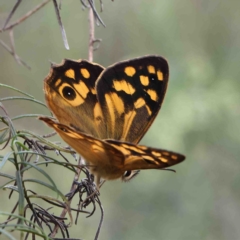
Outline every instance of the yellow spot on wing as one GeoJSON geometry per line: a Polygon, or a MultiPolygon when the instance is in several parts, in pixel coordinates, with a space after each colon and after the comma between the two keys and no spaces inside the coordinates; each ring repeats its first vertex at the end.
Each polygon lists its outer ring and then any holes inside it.
{"type": "Polygon", "coordinates": [[[136,115],[136,111],[129,111],[126,115],[125,113],[124,120],[123,130],[122,134],[121,139],[122,140],[126,139],[126,137],[129,132],[129,130],[132,125],[133,120],[136,115]]]}
{"type": "Polygon", "coordinates": [[[65,72],[65,76],[66,76],[70,78],[75,79],[75,73],[73,69],[69,69],[65,72]]]}
{"type": "Polygon", "coordinates": [[[145,154],[145,152],[141,150],[138,146],[135,146],[124,144],[121,145],[126,148],[141,154],[145,154]]]}
{"type": "Polygon", "coordinates": [[[161,153],[154,151],[150,152],[153,153],[151,154],[157,157],[160,157],[161,155],[161,153]]]}
{"type": "Polygon", "coordinates": [[[108,109],[109,110],[112,121],[114,121],[115,117],[115,115],[114,111],[115,109],[120,116],[124,111],[124,104],[122,99],[114,92],[113,93],[105,94],[105,98],[107,103],[108,109]]]}
{"type": "Polygon", "coordinates": [[[157,164],[159,163],[157,162],[155,162],[154,158],[150,156],[146,155],[141,156],[145,159],[153,161],[157,164]]]}
{"type": "Polygon", "coordinates": [[[90,74],[88,70],[84,68],[81,68],[80,71],[84,78],[86,78],[86,79],[90,77],[90,74]]]}
{"type": "Polygon", "coordinates": [[[165,151],[161,153],[165,154],[163,155],[169,156],[170,154],[171,153],[165,151]]]}
{"type": "Polygon", "coordinates": [[[159,100],[158,99],[158,98],[157,94],[155,90],[150,89],[148,90],[147,91],[147,92],[152,100],[155,101],[159,100]]]}
{"type": "Polygon", "coordinates": [[[124,70],[125,74],[128,76],[132,77],[135,73],[136,72],[135,68],[130,66],[131,67],[126,67],[124,70]]]}
{"type": "Polygon", "coordinates": [[[94,107],[93,111],[95,122],[97,125],[98,126],[102,121],[103,117],[101,108],[99,102],[97,102],[94,107]]]}
{"type": "Polygon", "coordinates": [[[112,145],[121,152],[126,156],[126,155],[130,155],[131,153],[131,151],[130,151],[125,148],[121,146],[115,145],[116,144],[112,145]]]}
{"type": "Polygon", "coordinates": [[[173,160],[177,160],[179,158],[175,155],[171,155],[171,157],[173,160]]]}
{"type": "Polygon", "coordinates": [[[82,97],[83,98],[85,99],[86,98],[89,91],[88,87],[86,85],[83,81],[80,81],[78,84],[74,84],[74,87],[77,91],[82,97]]]}
{"type": "Polygon", "coordinates": [[[146,102],[145,101],[143,98],[138,98],[134,103],[135,108],[140,108],[145,105],[146,102]]]}
{"type": "Polygon", "coordinates": [[[147,150],[148,148],[149,147],[143,146],[138,145],[138,148],[143,150],[147,150]]]}
{"type": "Polygon", "coordinates": [[[99,141],[95,139],[94,142],[94,143],[100,147],[104,147],[103,146],[102,142],[99,141]]]}
{"type": "Polygon", "coordinates": [[[155,73],[155,69],[154,66],[150,65],[146,68],[148,68],[148,72],[151,74],[154,74],[155,73]]]}
{"type": "Polygon", "coordinates": [[[158,69],[157,74],[158,80],[161,81],[163,80],[163,73],[159,70],[158,69]]]}
{"type": "Polygon", "coordinates": [[[166,163],[167,162],[169,161],[165,158],[161,157],[159,157],[159,161],[160,159],[161,161],[166,163]]]}
{"type": "Polygon", "coordinates": [[[148,112],[149,116],[152,115],[152,111],[150,109],[148,105],[145,105],[146,108],[148,112]]]}
{"type": "Polygon", "coordinates": [[[116,90],[117,91],[123,91],[128,94],[133,94],[135,92],[135,88],[129,83],[124,80],[115,80],[113,81],[114,87],[116,90]]]}
{"type": "Polygon", "coordinates": [[[84,139],[84,137],[79,134],[72,131],[68,132],[65,131],[65,134],[72,138],[79,139],[84,139]]]}
{"type": "Polygon", "coordinates": [[[124,111],[124,105],[123,101],[117,94],[113,92],[113,93],[110,94],[110,96],[112,100],[114,106],[117,111],[117,112],[120,116],[124,111]]]}
{"type": "Polygon", "coordinates": [[[147,86],[149,85],[149,80],[148,76],[140,75],[140,80],[142,84],[142,85],[147,86]]]}
{"type": "Polygon", "coordinates": [[[106,104],[107,104],[110,117],[111,125],[111,129],[110,133],[113,133],[115,128],[115,119],[114,106],[112,100],[111,95],[106,93],[105,96],[106,104]]]}
{"type": "Polygon", "coordinates": [[[57,79],[57,81],[55,83],[55,87],[56,87],[61,83],[61,79],[57,79]]]}
{"type": "Polygon", "coordinates": [[[91,90],[92,94],[96,95],[96,89],[94,88],[89,89],[91,90]]]}
{"type": "Polygon", "coordinates": [[[104,152],[104,149],[101,147],[95,144],[94,143],[91,147],[94,152],[104,152]]]}

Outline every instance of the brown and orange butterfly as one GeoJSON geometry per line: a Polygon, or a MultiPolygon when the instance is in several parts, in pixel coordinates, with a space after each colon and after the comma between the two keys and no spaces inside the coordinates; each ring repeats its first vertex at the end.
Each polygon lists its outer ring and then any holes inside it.
{"type": "Polygon", "coordinates": [[[58,121],[44,117],[39,118],[56,130],[63,140],[79,153],[85,160],[88,165],[89,169],[94,175],[98,187],[101,179],[114,179],[121,178],[126,181],[132,178],[140,169],[162,169],[182,162],[185,158],[183,155],[170,151],[137,145],[153,122],[161,107],[167,87],[169,71],[167,61],[159,56],[146,56],[117,63],[105,69],[100,65],[83,60],[76,61],[70,60],[66,60],[59,65],[52,66],[50,73],[46,78],[44,82],[44,88],[46,101],[49,107],[56,117],[58,121]]]}

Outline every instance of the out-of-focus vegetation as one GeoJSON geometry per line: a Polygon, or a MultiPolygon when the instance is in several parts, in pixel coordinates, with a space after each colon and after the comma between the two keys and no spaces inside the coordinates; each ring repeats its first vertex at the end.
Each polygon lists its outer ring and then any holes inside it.
{"type": "MultiPolygon", "coordinates": [[[[104,66],[110,65],[117,61],[149,54],[163,55],[170,63],[170,83],[164,103],[159,115],[141,143],[151,146],[177,151],[186,155],[187,160],[174,168],[177,173],[156,170],[142,171],[140,175],[128,184],[117,181],[105,183],[101,191],[101,198],[105,211],[104,224],[101,231],[100,239],[124,239],[211,240],[240,239],[240,193],[239,189],[240,177],[240,93],[239,69],[240,57],[240,1],[206,1],[188,0],[156,1],[133,0],[129,1],[104,1],[104,11],[100,14],[107,27],[96,27],[96,38],[103,38],[99,50],[94,53],[94,61],[104,66]]],[[[64,58],[79,59],[88,57],[88,11],[82,11],[78,0],[62,1],[62,18],[70,45],[70,51],[65,51],[52,2],[14,29],[16,52],[32,67],[31,71],[17,64],[11,55],[0,46],[0,82],[11,85],[32,95],[44,102],[43,90],[43,79],[48,73],[50,66],[49,60],[59,63],[64,58]]],[[[24,101],[3,102],[11,117],[25,113],[49,114],[48,110],[38,105],[24,101]]],[[[97,214],[87,220],[83,214],[78,221],[78,226],[73,227],[72,236],[93,239],[99,218],[97,214]]],[[[17,121],[14,124],[20,129],[27,129],[43,134],[51,131],[37,120],[30,119],[17,121]]],[[[68,190],[73,177],[49,166],[49,171],[58,184],[68,190]]],[[[0,24],[2,25],[14,2],[0,0],[0,24]]],[[[23,2],[14,16],[13,21],[40,2],[36,0],[23,2]]],[[[1,191],[1,210],[9,208],[6,193],[1,191]]],[[[15,95],[12,91],[0,87],[0,97],[15,95]]],[[[6,42],[8,41],[8,33],[1,33],[0,38],[6,42]]],[[[6,164],[4,171],[11,171],[6,164]]],[[[0,183],[5,183],[1,178],[0,183]]]]}

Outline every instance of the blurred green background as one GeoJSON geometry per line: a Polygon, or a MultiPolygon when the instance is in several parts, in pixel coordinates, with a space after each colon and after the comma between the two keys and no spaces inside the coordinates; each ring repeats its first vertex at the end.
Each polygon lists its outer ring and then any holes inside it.
{"type": "MultiPolygon", "coordinates": [[[[142,171],[140,175],[128,184],[115,181],[105,183],[101,191],[101,199],[105,212],[104,222],[99,239],[124,239],[211,240],[240,239],[240,193],[239,189],[240,177],[240,126],[239,122],[240,112],[240,66],[240,1],[177,0],[165,1],[150,0],[113,1],[104,1],[104,10],[100,15],[107,27],[96,27],[96,38],[103,39],[99,49],[94,54],[94,61],[104,66],[110,65],[118,61],[150,54],[163,55],[170,63],[170,82],[164,103],[160,113],[141,143],[150,146],[168,149],[182,153],[187,157],[186,161],[174,167],[177,173],[153,170],[142,171]]],[[[52,2],[50,3],[30,18],[14,29],[16,52],[32,67],[31,71],[17,64],[13,58],[4,48],[0,46],[0,82],[16,87],[34,96],[39,100],[44,101],[43,90],[43,79],[48,74],[50,66],[49,60],[58,63],[64,58],[79,59],[88,57],[88,11],[81,11],[80,1],[62,1],[61,15],[70,45],[70,51],[65,50],[52,2]]],[[[93,240],[100,216],[97,214],[87,220],[83,214],[77,224],[70,229],[71,237],[78,237],[93,240]]],[[[3,103],[11,117],[26,113],[50,114],[46,108],[26,101],[11,101],[3,103]]],[[[72,175],[64,173],[50,166],[47,170],[57,182],[59,188],[67,192],[71,185],[72,175]]],[[[51,131],[37,120],[29,118],[25,120],[14,121],[18,129],[27,129],[43,134],[51,131]]],[[[0,24],[2,25],[15,1],[0,0],[0,24]]],[[[22,2],[12,21],[17,19],[41,1],[33,0],[22,2]]],[[[17,95],[12,91],[0,88],[0,97],[17,95]]],[[[0,39],[9,43],[8,33],[0,33],[0,39]]],[[[10,205],[5,200],[0,204],[3,211],[10,205]]],[[[6,192],[0,192],[1,199],[5,199],[6,192]]],[[[11,172],[10,165],[3,168],[7,172],[11,172]]],[[[37,186],[33,185],[33,190],[37,192],[37,186]]],[[[0,179],[1,186],[6,180],[0,179]]]]}

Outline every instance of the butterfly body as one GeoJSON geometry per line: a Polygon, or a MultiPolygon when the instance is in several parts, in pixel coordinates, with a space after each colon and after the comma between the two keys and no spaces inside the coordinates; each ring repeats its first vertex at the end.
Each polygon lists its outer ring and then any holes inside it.
{"type": "Polygon", "coordinates": [[[84,60],[75,61],[69,60],[65,60],[62,64],[53,66],[50,73],[44,81],[44,88],[46,101],[49,107],[58,120],[58,122],[49,118],[41,117],[42,120],[55,129],[60,136],[85,159],[90,170],[95,176],[99,185],[100,178],[111,179],[124,178],[126,172],[136,173],[139,169],[161,169],[179,163],[185,159],[183,155],[166,150],[158,149],[137,145],[152,123],[160,109],[167,88],[168,80],[168,65],[165,59],[159,56],[148,56],[120,62],[105,69],[101,66],[84,60]]]}

